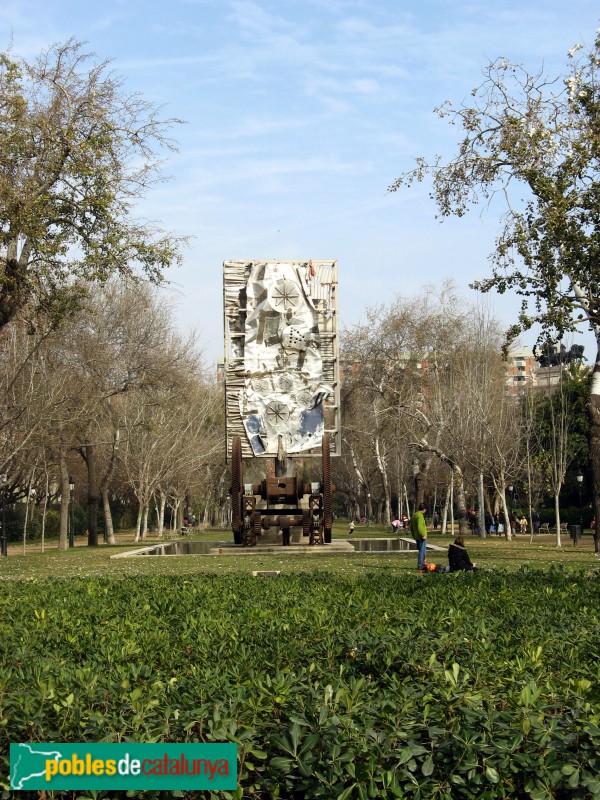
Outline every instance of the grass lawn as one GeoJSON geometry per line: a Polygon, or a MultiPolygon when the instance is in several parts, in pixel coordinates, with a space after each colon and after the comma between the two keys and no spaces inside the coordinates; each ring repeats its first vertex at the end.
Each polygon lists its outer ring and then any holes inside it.
{"type": "MultiPolygon", "coordinates": [[[[113,554],[134,550],[159,541],[154,535],[141,544],[135,544],[133,530],[117,534],[118,544],[113,546],[101,545],[90,549],[81,538],[74,549],[58,552],[56,541],[47,542],[43,554],[38,543],[28,545],[24,554],[22,544],[9,545],[9,557],[0,559],[0,580],[38,579],[47,577],[124,576],[160,574],[164,575],[248,573],[258,569],[276,569],[288,573],[327,571],[348,575],[359,575],[372,572],[415,572],[416,553],[345,553],[327,554],[326,546],[318,549],[325,553],[288,555],[284,547],[281,554],[261,554],[257,553],[222,556],[138,557],[123,559],[110,559],[113,554]]],[[[469,535],[466,542],[471,559],[484,569],[515,571],[526,565],[537,568],[561,567],[567,569],[600,568],[600,557],[594,553],[592,536],[588,532],[574,547],[572,540],[563,536],[561,549],[557,548],[554,535],[537,535],[530,544],[530,535],[519,536],[511,542],[494,536],[484,540],[469,535]]],[[[341,521],[334,524],[334,538],[349,539],[392,536],[387,525],[358,525],[352,536],[348,536],[347,522],[341,521]]],[[[453,537],[430,533],[429,541],[444,550],[430,552],[429,561],[447,564],[446,547],[453,537]]],[[[190,538],[200,541],[233,541],[230,530],[220,529],[194,533],[190,538]]]]}
{"type": "MultiPolygon", "coordinates": [[[[253,549],[232,555],[110,557],[139,547],[130,531],[118,534],[118,545],[89,548],[84,541],[62,553],[53,541],[42,554],[39,544],[12,546],[0,566],[0,797],[7,798],[10,742],[160,742],[233,741],[238,745],[239,791],[212,795],[235,800],[263,800],[267,797],[339,798],[396,797],[495,800],[499,798],[600,798],[600,676],[597,658],[600,629],[600,563],[589,534],[575,548],[568,538],[560,551],[551,536],[513,540],[467,538],[468,551],[483,570],[475,574],[416,573],[416,553],[333,553],[324,546],[312,553],[290,554],[287,547],[267,555],[253,549]],[[280,569],[279,578],[253,579],[252,570],[280,569]]],[[[446,547],[452,536],[431,535],[430,561],[446,564],[446,547]]],[[[194,532],[192,539],[232,542],[231,531],[194,532]]],[[[352,538],[391,535],[384,526],[358,526],[352,538]]],[[[125,797],[125,792],[85,792],[78,798],[125,797]]],[[[74,798],[75,792],[40,792],[40,796],[74,798]]],[[[339,521],[333,534],[347,539],[347,523],[339,521]]],[[[153,800],[172,798],[172,791],[150,793],[153,800]]],[[[180,797],[193,800],[200,794],[190,790],[180,797]]]]}

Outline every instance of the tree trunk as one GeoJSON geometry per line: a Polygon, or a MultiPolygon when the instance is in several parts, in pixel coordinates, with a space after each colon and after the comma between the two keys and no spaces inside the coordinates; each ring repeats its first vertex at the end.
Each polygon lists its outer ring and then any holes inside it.
{"type": "Polygon", "coordinates": [[[414,494],[415,508],[418,508],[423,501],[424,491],[423,482],[421,478],[421,471],[418,456],[415,454],[412,459],[413,489],[414,494]]]}
{"type": "Polygon", "coordinates": [[[483,540],[486,538],[485,515],[484,490],[484,477],[481,471],[479,475],[478,491],[479,513],[479,520],[480,536],[483,540]]]}
{"type": "Polygon", "coordinates": [[[86,462],[88,474],[88,546],[98,546],[98,508],[99,500],[96,479],[96,457],[93,445],[89,444],[85,446],[86,454],[86,462]]]}
{"type": "Polygon", "coordinates": [[[30,489],[28,486],[25,507],[25,513],[23,531],[23,554],[26,555],[26,548],[27,528],[29,515],[30,489]]]}
{"type": "Polygon", "coordinates": [[[379,437],[375,437],[375,450],[377,463],[382,482],[383,492],[383,507],[381,515],[381,522],[384,524],[389,526],[391,524],[390,511],[390,496],[389,483],[385,456],[381,453],[379,437]]]}
{"type": "Polygon", "coordinates": [[[528,506],[528,515],[530,530],[530,544],[533,543],[534,532],[532,514],[532,490],[531,467],[531,460],[530,447],[529,432],[526,438],[527,473],[528,506]]]}
{"type": "Polygon", "coordinates": [[[157,532],[158,538],[162,538],[164,530],[164,520],[166,501],[166,496],[164,492],[159,489],[157,493],[158,497],[156,501],[157,525],[157,532]]]}
{"type": "Polygon", "coordinates": [[[454,536],[455,531],[454,508],[454,472],[452,472],[450,487],[450,501],[449,505],[451,524],[451,535],[454,536]]]}
{"type": "Polygon", "coordinates": [[[114,534],[114,530],[110,505],[109,493],[108,486],[102,486],[101,490],[101,494],[103,506],[105,530],[106,542],[109,544],[114,545],[116,542],[114,534]]]}
{"type": "MultiPolygon", "coordinates": [[[[359,510],[358,515],[360,520],[360,492],[361,486],[366,496],[368,496],[367,486],[359,467],[355,453],[348,441],[344,440],[345,443],[350,453],[354,471],[358,481],[358,490],[359,496],[357,501],[359,510]]],[[[367,519],[367,525],[370,525],[370,495],[369,497],[369,502],[367,505],[365,515],[367,519]]]]}
{"type": "Polygon", "coordinates": [[[456,463],[453,467],[456,483],[456,500],[459,529],[459,534],[462,536],[466,535],[468,531],[467,514],[467,508],[465,494],[464,482],[462,470],[456,463]]]}
{"type": "Polygon", "coordinates": [[[441,534],[445,535],[447,531],[447,524],[449,505],[450,507],[451,494],[452,478],[451,476],[451,481],[448,485],[445,498],[444,506],[442,514],[441,527],[441,534]]]}
{"type": "Polygon", "coordinates": [[[590,456],[592,468],[592,496],[593,512],[596,523],[594,533],[594,544],[595,552],[599,552],[598,539],[598,530],[600,507],[600,327],[595,326],[598,345],[598,351],[594,367],[588,409],[590,425],[590,456]]]}
{"type": "Polygon", "coordinates": [[[135,542],[139,542],[141,537],[142,520],[143,508],[141,500],[139,503],[136,524],[136,532],[134,540],[135,542]]]}
{"type": "Polygon", "coordinates": [[[102,500],[104,516],[105,536],[106,543],[112,545],[116,544],[109,496],[109,488],[115,471],[118,451],[118,447],[120,436],[118,430],[114,432],[112,451],[108,467],[103,477],[100,482],[100,493],[102,500]]]}
{"type": "Polygon", "coordinates": [[[505,537],[508,541],[512,541],[512,522],[508,508],[506,500],[505,492],[503,492],[501,500],[501,504],[504,514],[506,522],[504,528],[505,528],[504,533],[505,537]]]}
{"type": "Polygon", "coordinates": [[[404,500],[402,487],[404,482],[404,476],[400,466],[400,459],[397,454],[397,461],[395,473],[397,500],[397,518],[401,519],[402,517],[404,500]]]}
{"type": "Polygon", "coordinates": [[[68,538],[69,514],[70,491],[69,486],[69,477],[66,456],[66,448],[61,447],[59,457],[61,493],[60,518],[59,540],[58,550],[67,550],[69,545],[68,538]]]}
{"type": "Polygon", "coordinates": [[[184,513],[183,498],[178,498],[177,502],[176,519],[176,523],[175,530],[180,531],[183,526],[184,513]]]}
{"type": "Polygon", "coordinates": [[[43,509],[42,513],[41,536],[41,552],[44,553],[45,549],[45,531],[47,508],[48,504],[49,488],[49,477],[47,467],[45,464],[46,473],[46,477],[45,492],[43,509]]]}
{"type": "Polygon", "coordinates": [[[561,547],[560,518],[560,503],[559,494],[555,492],[554,498],[555,510],[556,532],[556,545],[559,549],[561,547]]]}

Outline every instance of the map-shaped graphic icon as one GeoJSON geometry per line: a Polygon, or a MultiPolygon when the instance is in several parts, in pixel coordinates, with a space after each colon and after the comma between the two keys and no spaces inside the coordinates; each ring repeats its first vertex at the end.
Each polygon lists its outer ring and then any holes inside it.
{"type": "Polygon", "coordinates": [[[51,750],[42,750],[37,747],[24,743],[16,744],[11,744],[10,773],[10,786],[12,790],[19,791],[28,789],[27,782],[34,778],[44,777],[46,773],[46,762],[50,759],[58,761],[62,756],[61,751],[51,750]]]}

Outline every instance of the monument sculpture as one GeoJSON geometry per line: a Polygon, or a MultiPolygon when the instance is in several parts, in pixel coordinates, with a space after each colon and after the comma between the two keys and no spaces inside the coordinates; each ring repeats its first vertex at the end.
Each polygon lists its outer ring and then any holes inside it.
{"type": "Polygon", "coordinates": [[[283,544],[289,544],[291,529],[299,529],[309,544],[330,543],[332,518],[330,458],[340,452],[337,285],[337,263],[333,261],[224,261],[225,394],[227,451],[231,460],[232,526],[236,545],[253,546],[265,530],[280,529],[283,544]],[[294,459],[321,456],[321,480],[300,485],[294,466],[294,459]],[[274,465],[259,484],[243,483],[243,461],[250,459],[274,459],[274,465]]]}

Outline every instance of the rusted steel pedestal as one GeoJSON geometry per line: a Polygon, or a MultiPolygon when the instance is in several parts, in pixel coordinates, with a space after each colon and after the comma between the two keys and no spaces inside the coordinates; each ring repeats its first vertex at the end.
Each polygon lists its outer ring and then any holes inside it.
{"type": "Polygon", "coordinates": [[[330,450],[329,434],[325,433],[322,442],[322,468],[321,481],[305,485],[300,484],[296,475],[290,474],[293,470],[292,459],[275,459],[275,475],[267,477],[257,484],[245,484],[243,480],[243,466],[241,438],[234,435],[232,442],[232,471],[231,486],[232,508],[232,527],[235,543],[247,547],[255,546],[262,533],[274,527],[281,531],[283,546],[290,545],[290,532],[293,527],[301,528],[303,537],[308,539],[310,545],[331,543],[332,524],[330,450]]]}

